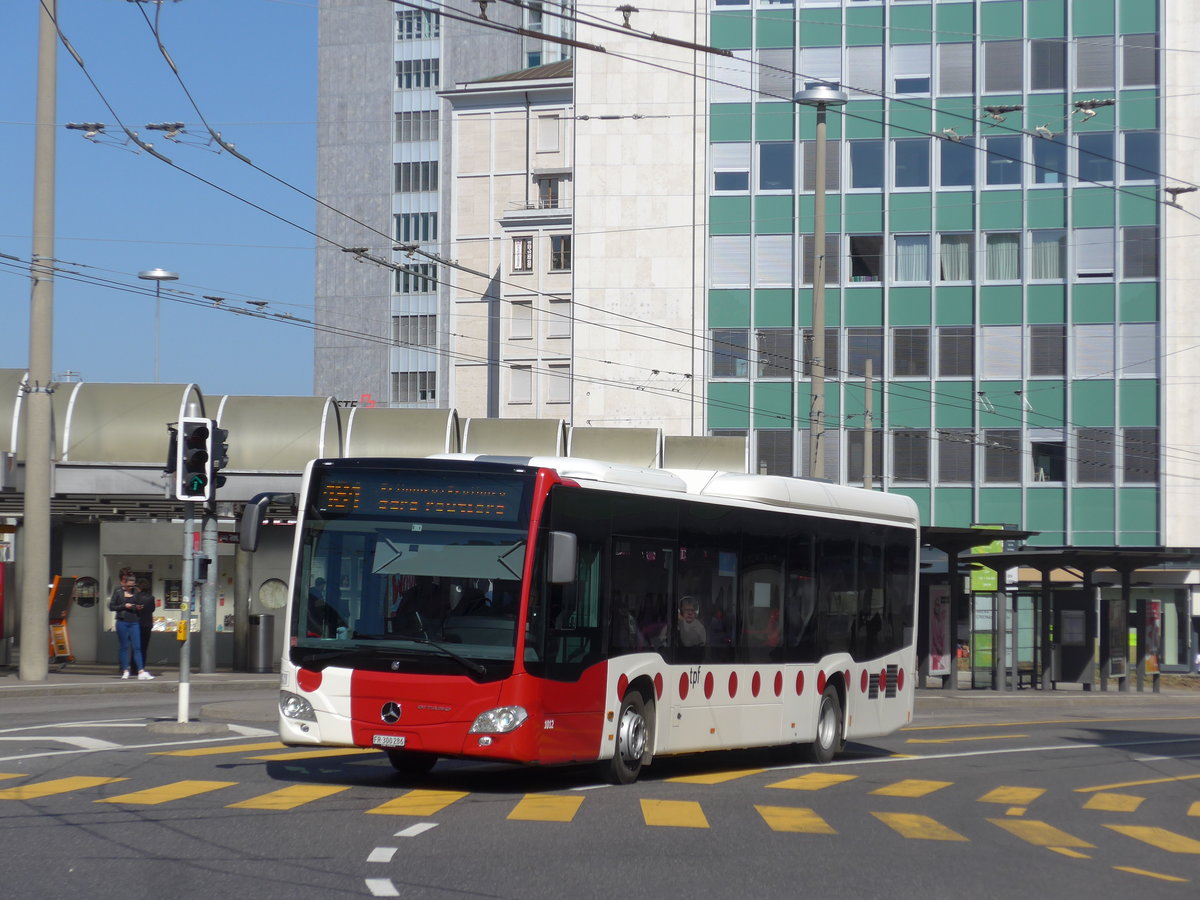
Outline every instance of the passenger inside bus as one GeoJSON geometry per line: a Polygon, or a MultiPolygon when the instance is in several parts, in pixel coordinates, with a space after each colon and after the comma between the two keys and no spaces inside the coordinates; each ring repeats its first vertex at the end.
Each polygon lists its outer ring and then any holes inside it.
{"type": "Polygon", "coordinates": [[[674,640],[674,652],[673,657],[676,662],[698,662],[703,661],[707,644],[707,631],[703,622],[698,619],[698,603],[693,596],[684,596],[679,599],[677,617],[673,627],[664,626],[658,637],[658,647],[666,647],[674,640]]]}

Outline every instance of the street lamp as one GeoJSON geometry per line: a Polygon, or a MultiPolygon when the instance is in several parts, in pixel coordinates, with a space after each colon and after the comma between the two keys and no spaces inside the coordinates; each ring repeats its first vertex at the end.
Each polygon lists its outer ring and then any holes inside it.
{"type": "Polygon", "coordinates": [[[160,380],[160,322],[161,282],[178,280],[178,273],[159,268],[138,272],[139,279],[155,281],[155,308],[154,337],[154,380],[157,384],[160,380]]]}
{"type": "Polygon", "coordinates": [[[811,271],[813,275],[812,340],[810,357],[811,395],[810,411],[809,476],[813,478],[824,478],[825,384],[825,280],[826,201],[826,111],[829,106],[841,106],[848,102],[848,94],[829,85],[820,85],[794,93],[795,103],[816,108],[814,227],[811,271]]]}

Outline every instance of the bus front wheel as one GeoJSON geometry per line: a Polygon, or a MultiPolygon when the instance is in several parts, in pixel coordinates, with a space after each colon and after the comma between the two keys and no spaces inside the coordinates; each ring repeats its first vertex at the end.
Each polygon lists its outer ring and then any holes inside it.
{"type": "Polygon", "coordinates": [[[828,685],[822,695],[819,707],[815,740],[807,746],[805,756],[811,762],[821,764],[830,762],[843,746],[843,724],[841,704],[839,694],[835,686],[828,685]]]}
{"type": "Polygon", "coordinates": [[[628,693],[623,700],[617,720],[616,745],[614,754],[610,762],[608,775],[611,782],[617,784],[629,784],[635,782],[641,770],[647,743],[647,727],[645,715],[645,703],[641,694],[635,690],[628,693]]]}
{"type": "Polygon", "coordinates": [[[415,751],[389,749],[385,751],[390,762],[397,773],[407,778],[416,778],[426,775],[437,762],[438,757],[434,754],[415,751]]]}

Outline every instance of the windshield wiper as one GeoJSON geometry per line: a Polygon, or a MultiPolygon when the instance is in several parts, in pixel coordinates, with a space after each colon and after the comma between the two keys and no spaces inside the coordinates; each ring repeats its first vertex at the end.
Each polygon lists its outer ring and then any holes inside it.
{"type": "Polygon", "coordinates": [[[497,558],[496,562],[502,566],[513,575],[514,579],[520,580],[521,574],[512,569],[506,561],[508,556],[520,549],[524,549],[525,541],[519,541],[497,558]]]}
{"type": "Polygon", "coordinates": [[[406,636],[402,639],[419,644],[431,646],[472,672],[482,677],[487,677],[487,669],[481,664],[461,655],[439,643],[427,638],[411,637],[406,636]]]}

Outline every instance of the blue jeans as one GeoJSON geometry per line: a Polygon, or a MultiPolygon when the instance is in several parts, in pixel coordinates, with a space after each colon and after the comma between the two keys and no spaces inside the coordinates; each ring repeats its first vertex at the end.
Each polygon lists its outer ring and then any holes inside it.
{"type": "Polygon", "coordinates": [[[129,622],[117,620],[116,627],[119,643],[119,663],[123,669],[129,670],[130,666],[125,662],[131,655],[133,664],[132,672],[139,672],[144,668],[140,645],[140,621],[129,622]]]}

